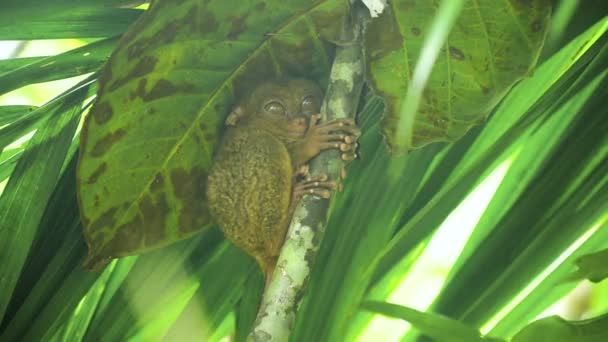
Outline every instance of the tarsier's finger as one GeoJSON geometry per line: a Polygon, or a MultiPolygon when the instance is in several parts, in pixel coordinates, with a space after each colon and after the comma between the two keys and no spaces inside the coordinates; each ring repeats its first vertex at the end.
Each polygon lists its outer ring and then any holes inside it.
{"type": "Polygon", "coordinates": [[[311,116],[309,127],[310,125],[311,127],[317,125],[320,120],[322,115],[320,114],[315,114],[311,116]]]}
{"type": "MultiPolygon", "coordinates": [[[[342,167],[340,171],[340,175],[339,175],[341,179],[345,179],[347,176],[347,172],[345,167],[342,167]]],[[[339,189],[341,192],[340,188],[342,185],[341,183],[339,186],[339,189]]]]}
{"type": "Polygon", "coordinates": [[[309,165],[307,164],[303,164],[305,165],[301,165],[296,171],[295,175],[298,176],[303,176],[301,177],[308,175],[309,171],[309,165]]]}
{"type": "Polygon", "coordinates": [[[321,133],[327,133],[333,131],[343,131],[356,136],[360,136],[360,129],[356,125],[353,119],[336,119],[319,125],[318,130],[321,133]]]}
{"type": "Polygon", "coordinates": [[[333,149],[339,149],[341,144],[340,142],[323,142],[325,143],[320,143],[319,146],[320,150],[333,149]]]}
{"type": "Polygon", "coordinates": [[[307,189],[309,190],[296,191],[295,195],[300,196],[307,194],[323,198],[328,199],[331,197],[331,193],[329,190],[323,189],[307,189]]]}
{"type": "Polygon", "coordinates": [[[337,134],[333,133],[335,134],[323,134],[319,135],[320,140],[323,141],[327,142],[338,141],[342,141],[347,142],[347,139],[351,140],[350,136],[345,134],[337,134]]]}
{"type": "Polygon", "coordinates": [[[345,130],[350,128],[357,127],[353,119],[336,119],[327,122],[321,123],[319,126],[320,129],[327,130],[327,131],[334,130],[345,130]]]}
{"type": "Polygon", "coordinates": [[[311,182],[326,181],[328,178],[327,174],[317,174],[317,175],[308,177],[303,181],[305,182],[311,182]]]}
{"type": "Polygon", "coordinates": [[[349,144],[355,143],[358,139],[357,138],[359,137],[347,135],[344,138],[344,142],[348,143],[349,144]]]}
{"type": "Polygon", "coordinates": [[[309,181],[300,183],[296,186],[296,190],[302,190],[315,189],[315,188],[332,190],[337,188],[337,184],[339,184],[335,181],[312,181],[308,182],[309,181]]]}
{"type": "Polygon", "coordinates": [[[357,145],[355,144],[349,144],[344,143],[340,144],[340,151],[346,152],[347,151],[354,151],[357,147],[357,145]]]}
{"type": "Polygon", "coordinates": [[[357,158],[357,154],[353,152],[349,152],[351,153],[345,153],[341,154],[341,159],[346,162],[349,162],[357,158]]]}

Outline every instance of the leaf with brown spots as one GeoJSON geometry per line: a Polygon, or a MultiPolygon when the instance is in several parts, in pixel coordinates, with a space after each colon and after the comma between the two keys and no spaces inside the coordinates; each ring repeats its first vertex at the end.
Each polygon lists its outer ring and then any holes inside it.
{"type": "Polygon", "coordinates": [[[206,180],[222,121],[237,97],[266,79],[287,76],[312,78],[324,84],[334,55],[332,41],[337,41],[340,28],[348,10],[348,0],[302,1],[286,1],[268,11],[265,1],[217,0],[204,1],[194,0],[171,1],[159,0],[154,3],[123,36],[101,75],[97,100],[86,120],[82,131],[78,178],[79,199],[85,237],[89,246],[89,255],[85,266],[95,268],[105,265],[111,258],[138,253],[188,237],[211,225],[205,197],[206,180]]]}
{"type": "Polygon", "coordinates": [[[436,62],[427,83],[411,128],[411,135],[402,140],[396,138],[400,114],[411,77],[438,6],[436,1],[393,0],[379,18],[370,22],[365,37],[367,78],[377,94],[385,98],[386,112],[382,125],[382,130],[392,151],[398,153],[414,149],[436,141],[455,141],[464,135],[470,128],[484,119],[514,84],[532,70],[538,58],[547,29],[551,10],[551,0],[473,0],[467,1],[436,62]]]}

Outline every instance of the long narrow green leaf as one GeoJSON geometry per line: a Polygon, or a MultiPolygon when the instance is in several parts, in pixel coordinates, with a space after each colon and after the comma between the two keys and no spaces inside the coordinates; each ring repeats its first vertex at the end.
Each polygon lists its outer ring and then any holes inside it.
{"type": "Polygon", "coordinates": [[[40,57],[27,57],[15,58],[0,60],[0,75],[15,70],[24,66],[30,64],[40,61],[47,57],[42,56],[40,57]]]}
{"type": "Polygon", "coordinates": [[[63,277],[61,286],[58,290],[54,292],[52,297],[48,302],[43,311],[39,313],[34,321],[30,322],[26,333],[22,340],[26,341],[45,341],[49,340],[59,332],[63,331],[63,327],[66,321],[72,316],[74,311],[84,296],[93,285],[100,275],[96,273],[88,272],[78,265],[71,273],[63,277]]]}
{"type": "Polygon", "coordinates": [[[13,149],[10,149],[3,152],[0,156],[0,182],[1,182],[8,178],[13,171],[17,162],[21,156],[23,152],[23,148],[17,148],[13,149]]]}
{"type": "Polygon", "coordinates": [[[47,57],[21,67],[4,73],[0,73],[0,94],[8,92],[23,86],[31,84],[56,80],[81,75],[95,71],[100,68],[110,55],[118,40],[118,37],[114,37],[105,39],[53,56],[47,57]]]}
{"type": "Polygon", "coordinates": [[[362,309],[376,312],[385,315],[406,320],[422,332],[438,341],[447,342],[477,342],[490,341],[494,342],[505,341],[499,339],[481,336],[479,331],[455,320],[440,315],[422,312],[411,308],[385,302],[366,301],[361,304],[362,309]]]}
{"type": "MultiPolygon", "coordinates": [[[[147,323],[153,322],[160,323],[154,319],[163,315],[163,308],[169,310],[175,310],[175,305],[182,307],[181,303],[175,304],[173,300],[181,301],[182,290],[192,296],[193,279],[184,270],[184,264],[189,255],[199,242],[201,237],[198,237],[172,246],[168,248],[139,256],[126,276],[118,278],[121,282],[116,282],[117,289],[113,289],[107,302],[101,304],[86,335],[85,340],[101,340],[112,341],[125,340],[136,335],[147,323]]],[[[166,324],[156,327],[156,333],[160,333],[167,329],[166,324]]],[[[145,335],[149,337],[150,329],[145,335]]],[[[168,320],[172,322],[175,318],[168,320]]]]}
{"type": "MultiPolygon", "coordinates": [[[[188,339],[213,341],[222,338],[222,327],[227,324],[226,319],[241,297],[246,285],[246,281],[256,265],[251,258],[235,247],[227,242],[220,245],[215,253],[207,258],[206,263],[198,262],[204,266],[195,271],[196,278],[200,280],[200,286],[171,328],[164,337],[170,341],[176,341],[188,339]],[[199,317],[199,320],[192,320],[192,317],[199,317]],[[188,337],[183,334],[189,332],[188,337]]],[[[196,265],[195,260],[191,260],[192,265],[196,265]]]]}
{"type": "Polygon", "coordinates": [[[7,106],[0,106],[0,126],[11,123],[20,118],[26,114],[33,111],[37,109],[37,106],[19,105],[11,105],[7,106]]]}
{"type": "MultiPolygon", "coordinates": [[[[603,223],[599,223],[595,228],[595,233],[587,238],[584,243],[558,266],[543,280],[536,286],[531,289],[529,293],[510,310],[506,316],[502,317],[500,314],[494,317],[484,326],[484,330],[491,328],[490,333],[495,336],[510,337],[522,329],[529,322],[533,320],[547,308],[566,295],[578,284],[574,283],[563,283],[563,279],[572,272],[574,261],[580,256],[593,251],[600,249],[606,245],[608,240],[608,220],[603,223]]],[[[516,297],[524,297],[520,295],[516,297]]]]}
{"type": "MultiPolygon", "coordinates": [[[[497,224],[498,229],[493,230],[467,262],[462,272],[456,275],[440,298],[436,308],[440,312],[476,325],[482,324],[485,319],[503,305],[586,230],[602,211],[608,195],[600,190],[608,180],[605,175],[608,170],[608,165],[602,165],[602,158],[606,158],[606,152],[600,148],[607,144],[608,124],[603,122],[601,113],[607,113],[602,99],[608,86],[608,69],[598,75],[593,82],[589,82],[586,88],[561,107],[559,115],[574,116],[576,120],[558,142],[553,152],[517,202],[497,224]],[[509,244],[504,241],[510,236],[518,236],[520,240],[512,240],[509,244]],[[587,215],[577,214],[584,211],[587,215]],[[587,108],[581,107],[586,103],[587,108]]],[[[545,124],[540,130],[548,129],[545,124]]]]}
{"type": "Polygon", "coordinates": [[[12,296],[10,304],[5,316],[5,323],[12,327],[3,333],[15,336],[21,336],[34,319],[35,315],[40,312],[54,292],[61,286],[61,281],[81,260],[85,247],[80,233],[79,216],[75,195],[75,169],[76,159],[73,154],[68,151],[70,169],[64,171],[47,205],[34,241],[12,296]]]}
{"type": "Polygon", "coordinates": [[[82,341],[88,328],[90,322],[96,310],[98,304],[104,292],[106,282],[115,273],[115,264],[106,269],[97,279],[93,285],[88,289],[87,293],[78,304],[68,319],[64,319],[60,329],[55,332],[50,340],[57,341],[82,341]]]}
{"type": "Polygon", "coordinates": [[[42,125],[49,117],[54,115],[64,104],[73,101],[72,95],[76,90],[85,89],[84,99],[94,95],[97,89],[96,83],[92,83],[97,76],[94,74],[61,94],[37,109],[22,116],[11,124],[0,128],[0,150],[3,150],[7,146],[28,133],[42,125]]]}
{"type": "Polygon", "coordinates": [[[251,272],[247,280],[246,285],[243,290],[243,295],[238,305],[236,315],[236,330],[234,338],[234,342],[246,342],[248,335],[252,328],[261,302],[264,289],[264,277],[260,270],[257,268],[251,272]]]}
{"type": "Polygon", "coordinates": [[[60,1],[56,2],[44,1],[46,2],[4,3],[0,6],[0,40],[23,40],[44,39],[77,38],[109,37],[123,33],[127,28],[143,11],[134,9],[105,7],[100,3],[96,5],[89,2],[60,1]]]}
{"type": "Polygon", "coordinates": [[[512,339],[513,342],[535,342],[540,341],[563,342],[603,342],[608,340],[608,314],[595,318],[582,321],[567,321],[557,316],[548,317],[535,322],[530,325],[523,330],[512,339]]]}
{"type": "Polygon", "coordinates": [[[576,260],[576,264],[578,268],[576,273],[582,277],[580,278],[586,278],[593,282],[599,282],[608,277],[608,249],[582,256],[576,260]]]}
{"type": "MultiPolygon", "coordinates": [[[[483,175],[494,168],[503,158],[499,155],[506,155],[507,149],[518,137],[522,137],[533,126],[534,122],[550,116],[552,112],[544,107],[540,110],[533,108],[528,112],[514,110],[510,111],[511,115],[520,115],[519,122],[511,127],[501,135],[491,138],[492,144],[481,152],[473,159],[469,158],[464,160],[467,165],[465,173],[461,171],[452,180],[450,186],[444,187],[439,195],[434,198],[432,203],[420,211],[399,233],[393,241],[386,249],[379,262],[376,274],[383,274],[398,261],[405,252],[410,250],[433,231],[430,227],[437,227],[464,197],[483,175]]],[[[555,89],[544,98],[552,98],[554,106],[559,104],[555,99],[555,94],[561,94],[562,89],[555,89]]],[[[526,82],[521,82],[520,87],[525,87],[526,82]]],[[[541,97],[540,101],[549,102],[541,97]]],[[[536,74],[542,75],[539,69],[536,74]]]]}
{"type": "Polygon", "coordinates": [[[86,85],[67,97],[65,103],[57,109],[56,115],[52,116],[44,127],[37,132],[29,143],[23,155],[17,165],[0,199],[0,258],[3,262],[3,266],[0,270],[0,287],[4,289],[0,295],[0,316],[3,317],[36,232],[48,199],[56,183],[68,149],[77,126],[82,103],[86,95],[86,85]]]}
{"type": "Polygon", "coordinates": [[[406,209],[420,188],[423,180],[442,146],[436,145],[427,149],[416,151],[409,156],[390,159],[381,137],[374,128],[361,137],[361,155],[365,163],[354,163],[350,166],[349,175],[344,184],[345,191],[334,199],[325,237],[315,263],[309,286],[309,295],[301,305],[292,338],[296,340],[343,340],[351,320],[345,318],[353,314],[357,309],[358,298],[362,297],[367,287],[370,275],[364,273],[369,262],[385,245],[392,235],[399,218],[406,209]],[[382,203],[382,205],[370,206],[370,203],[382,203]],[[408,173],[408,177],[401,176],[408,173]]]}
{"type": "Polygon", "coordinates": [[[118,295],[120,289],[123,283],[136,262],[138,257],[136,255],[131,257],[123,258],[116,261],[116,265],[110,277],[106,283],[105,281],[103,294],[98,304],[95,309],[95,313],[90,323],[90,327],[96,327],[103,318],[106,311],[111,304],[114,297],[118,295]]]}

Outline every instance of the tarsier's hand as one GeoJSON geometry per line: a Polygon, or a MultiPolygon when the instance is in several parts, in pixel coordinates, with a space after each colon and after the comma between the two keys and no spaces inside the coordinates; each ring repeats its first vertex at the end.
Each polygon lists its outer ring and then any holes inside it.
{"type": "Polygon", "coordinates": [[[297,161],[300,166],[317,155],[322,151],[328,149],[337,149],[341,151],[341,159],[348,162],[356,158],[357,141],[361,133],[359,128],[356,125],[354,119],[338,119],[319,124],[321,114],[316,114],[311,116],[308,129],[302,141],[298,144],[296,153],[298,157],[297,161]]]}

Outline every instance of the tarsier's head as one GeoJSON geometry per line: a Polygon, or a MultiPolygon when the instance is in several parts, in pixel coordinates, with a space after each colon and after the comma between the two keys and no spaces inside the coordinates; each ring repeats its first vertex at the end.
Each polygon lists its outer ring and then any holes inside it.
{"type": "Polygon", "coordinates": [[[237,125],[242,123],[255,121],[272,129],[280,130],[292,137],[301,137],[306,133],[311,115],[319,112],[323,96],[321,88],[314,81],[303,79],[295,79],[282,82],[267,82],[256,87],[233,111],[227,119],[227,125],[237,125]]]}

